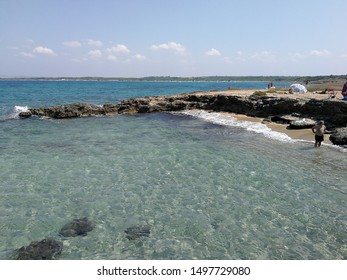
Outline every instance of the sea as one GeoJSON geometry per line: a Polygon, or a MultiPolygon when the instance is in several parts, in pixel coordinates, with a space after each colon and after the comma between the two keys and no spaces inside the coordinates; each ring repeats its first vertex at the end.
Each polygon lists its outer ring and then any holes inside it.
{"type": "MultiPolygon", "coordinates": [[[[58,105],[80,102],[96,104],[116,103],[128,98],[205,91],[223,90],[229,88],[252,89],[266,88],[268,82],[142,82],[63,80],[0,80],[0,259],[7,260],[13,258],[15,250],[48,237],[63,242],[63,251],[57,258],[65,260],[293,260],[347,260],[347,150],[326,144],[315,150],[312,141],[295,140],[282,133],[273,131],[262,124],[233,119],[214,112],[196,111],[192,112],[160,113],[60,119],[37,118],[19,119],[19,112],[47,105],[58,105]],[[94,229],[83,236],[64,237],[59,234],[61,228],[72,220],[86,217],[94,223],[94,229]],[[129,227],[149,225],[150,235],[129,240],[125,232],[129,227]]],[[[279,83],[274,86],[284,87],[290,84],[279,83]]]]}

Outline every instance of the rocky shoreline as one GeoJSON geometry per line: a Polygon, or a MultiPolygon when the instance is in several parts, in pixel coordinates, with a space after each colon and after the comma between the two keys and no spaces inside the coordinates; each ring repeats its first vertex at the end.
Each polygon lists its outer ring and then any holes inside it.
{"type": "Polygon", "coordinates": [[[30,109],[26,112],[19,113],[21,118],[28,118],[34,115],[42,117],[46,117],[60,119],[103,115],[126,114],[145,113],[179,111],[196,109],[241,114],[253,117],[264,118],[265,121],[277,122],[288,124],[291,129],[307,128],[313,125],[315,121],[322,119],[326,122],[328,129],[333,131],[330,137],[332,143],[338,145],[347,145],[347,102],[319,95],[312,96],[312,94],[291,95],[287,94],[269,93],[262,91],[251,92],[249,91],[229,91],[227,92],[202,92],[164,96],[159,96],[136,98],[132,98],[124,100],[117,104],[107,104],[100,106],[83,103],[78,103],[56,106],[47,106],[35,109],[30,109]]]}

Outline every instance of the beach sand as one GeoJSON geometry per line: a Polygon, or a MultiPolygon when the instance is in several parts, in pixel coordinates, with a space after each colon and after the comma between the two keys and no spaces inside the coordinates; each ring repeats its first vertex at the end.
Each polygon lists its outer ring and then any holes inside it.
{"type": "MultiPolygon", "coordinates": [[[[239,114],[227,113],[221,113],[223,116],[228,117],[232,117],[243,121],[256,122],[265,124],[268,127],[274,131],[286,134],[287,135],[292,139],[309,141],[313,143],[314,143],[314,135],[311,129],[287,129],[288,125],[275,123],[273,122],[263,122],[263,119],[239,114]]],[[[332,144],[330,140],[329,139],[329,135],[326,134],[324,138],[324,143],[327,144],[332,144]]]]}
{"type": "MultiPolygon", "coordinates": [[[[263,122],[263,118],[250,117],[245,115],[229,113],[221,113],[225,116],[230,116],[241,120],[253,122],[261,122],[271,129],[278,132],[284,133],[293,139],[309,141],[314,143],[314,135],[311,129],[287,129],[288,125],[271,122],[263,122]]],[[[316,93],[308,92],[304,94],[288,94],[288,92],[280,89],[276,92],[269,92],[266,90],[258,89],[260,90],[251,89],[253,90],[240,90],[236,89],[234,90],[230,90],[210,92],[210,94],[217,95],[227,95],[242,96],[247,97],[251,95],[256,91],[265,91],[267,96],[275,97],[279,97],[300,100],[309,100],[313,99],[320,100],[331,100],[330,94],[320,94],[316,93]]],[[[341,99],[341,95],[337,90],[337,96],[333,99],[339,102],[345,102],[341,99]]],[[[324,138],[324,144],[332,144],[327,133],[324,138]]]]}
{"type": "MultiPolygon", "coordinates": [[[[295,93],[293,94],[289,94],[288,91],[281,89],[274,90],[274,92],[262,89],[251,89],[245,90],[235,89],[233,90],[214,91],[208,92],[212,95],[231,95],[235,96],[248,97],[254,93],[255,92],[262,92],[266,93],[266,96],[271,97],[276,97],[292,99],[299,100],[309,100],[313,99],[320,100],[332,100],[331,96],[329,94],[323,93],[325,94],[318,93],[308,92],[304,94],[295,93]]],[[[341,93],[338,91],[336,91],[336,97],[332,99],[335,100],[340,102],[343,102],[341,93]]],[[[202,92],[201,94],[206,94],[206,92],[202,92]]],[[[199,95],[199,93],[195,94],[199,95]]]]}

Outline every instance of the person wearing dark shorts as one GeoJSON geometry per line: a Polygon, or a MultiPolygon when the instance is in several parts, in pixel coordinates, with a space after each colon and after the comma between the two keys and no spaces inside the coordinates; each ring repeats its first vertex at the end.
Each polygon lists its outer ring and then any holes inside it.
{"type": "Polygon", "coordinates": [[[315,136],[315,142],[320,143],[318,142],[323,142],[324,140],[324,136],[316,135],[315,136]]]}
{"type": "Polygon", "coordinates": [[[320,120],[316,125],[312,127],[312,130],[315,135],[315,147],[320,147],[322,142],[324,141],[324,133],[327,132],[326,127],[324,124],[324,121],[320,120]]]}

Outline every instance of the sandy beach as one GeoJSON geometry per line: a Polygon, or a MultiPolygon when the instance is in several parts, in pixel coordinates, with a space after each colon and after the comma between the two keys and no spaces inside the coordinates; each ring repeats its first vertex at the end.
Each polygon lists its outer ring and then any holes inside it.
{"type": "MultiPolygon", "coordinates": [[[[262,89],[240,90],[241,89],[230,89],[232,90],[214,91],[210,91],[210,94],[215,95],[228,95],[248,97],[254,93],[257,92],[262,92],[266,93],[266,96],[271,97],[278,97],[299,100],[309,100],[313,99],[320,100],[330,100],[333,98],[331,98],[330,94],[323,93],[318,93],[308,92],[304,94],[295,93],[293,94],[289,94],[287,90],[281,89],[275,89],[274,91],[270,91],[262,89]]],[[[332,99],[335,100],[338,102],[346,102],[342,100],[342,98],[341,91],[335,91],[336,97],[332,99]]],[[[206,92],[202,92],[201,94],[206,94],[206,92]]],[[[199,95],[199,93],[195,94],[199,95]]]]}
{"type": "MultiPolygon", "coordinates": [[[[314,135],[311,129],[287,129],[287,125],[283,124],[280,124],[272,122],[263,122],[263,119],[261,118],[250,117],[245,115],[228,113],[223,113],[222,112],[223,116],[236,118],[236,119],[244,121],[263,123],[264,124],[271,129],[278,132],[283,133],[287,135],[291,138],[293,139],[309,141],[314,142],[314,135]]],[[[332,144],[330,140],[329,139],[329,135],[326,134],[324,139],[324,143],[327,144],[332,144]]]]}
{"type": "MultiPolygon", "coordinates": [[[[271,122],[263,122],[263,119],[239,114],[227,113],[221,113],[225,116],[228,116],[236,118],[240,120],[254,122],[261,122],[271,129],[278,132],[284,133],[293,139],[303,140],[310,141],[314,142],[314,135],[311,129],[287,129],[288,125],[271,122]]],[[[293,99],[308,100],[313,99],[322,100],[327,99],[331,99],[330,94],[321,94],[313,93],[309,92],[305,94],[288,94],[283,91],[276,92],[274,93],[270,93],[265,90],[227,90],[225,91],[211,92],[211,94],[233,95],[242,96],[248,97],[256,91],[262,91],[266,92],[266,95],[276,97],[277,96],[293,99]]],[[[326,144],[332,144],[329,139],[329,135],[325,135],[324,142],[326,144]]],[[[336,99],[337,102],[344,102],[339,96],[339,92],[337,92],[336,99]]]]}
{"type": "MultiPolygon", "coordinates": [[[[291,99],[302,100],[309,100],[313,99],[320,100],[336,100],[336,102],[344,102],[341,97],[342,97],[340,91],[335,90],[336,96],[332,99],[331,94],[327,94],[308,92],[304,94],[297,94],[299,93],[289,94],[286,90],[279,89],[274,92],[270,92],[267,90],[260,89],[256,90],[244,90],[233,89],[229,90],[210,92],[211,94],[216,95],[229,95],[242,96],[247,97],[251,95],[255,92],[263,91],[267,96],[272,97],[283,97],[291,99]]],[[[259,122],[264,123],[268,127],[273,130],[279,132],[284,133],[293,139],[303,140],[310,141],[314,142],[314,135],[311,129],[287,129],[288,125],[271,122],[263,122],[263,119],[239,114],[227,113],[221,113],[225,116],[229,116],[241,120],[253,122],[259,122]]],[[[329,138],[329,134],[326,134],[324,138],[324,144],[332,144],[329,138]]]]}

